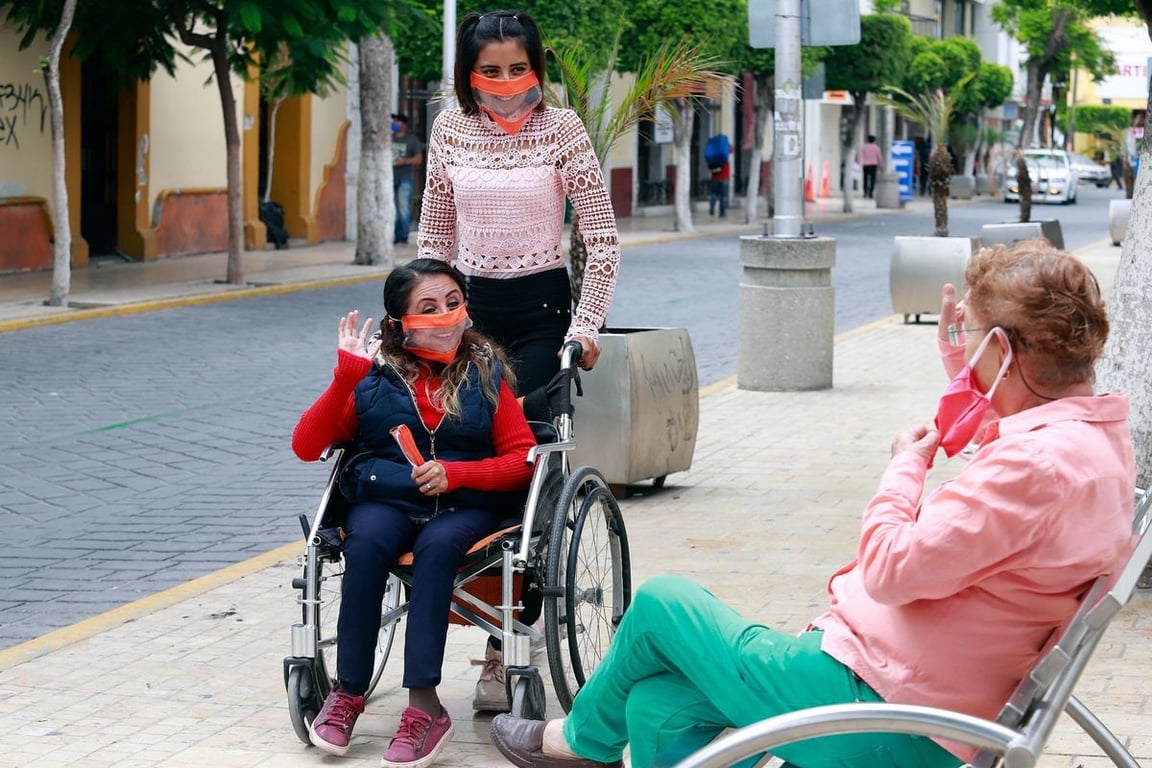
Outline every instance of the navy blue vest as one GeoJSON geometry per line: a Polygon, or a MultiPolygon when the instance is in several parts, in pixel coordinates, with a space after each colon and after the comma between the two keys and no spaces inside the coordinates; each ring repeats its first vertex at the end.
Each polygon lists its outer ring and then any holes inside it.
{"type": "MultiPolygon", "coordinates": [[[[354,397],[358,420],[358,434],[354,450],[356,454],[341,479],[341,489],[351,500],[371,500],[397,507],[415,519],[429,518],[454,508],[486,508],[505,516],[520,514],[523,493],[495,493],[463,488],[439,496],[429,497],[421,493],[411,478],[412,469],[389,432],[394,426],[407,425],[424,460],[461,461],[477,460],[496,456],[491,433],[495,408],[485,396],[479,384],[479,369],[471,364],[459,389],[460,419],[445,418],[433,432],[421,421],[413,391],[394,368],[375,366],[355,388],[354,397]]],[[[493,366],[492,385],[499,386],[503,367],[497,361],[493,366]]]]}

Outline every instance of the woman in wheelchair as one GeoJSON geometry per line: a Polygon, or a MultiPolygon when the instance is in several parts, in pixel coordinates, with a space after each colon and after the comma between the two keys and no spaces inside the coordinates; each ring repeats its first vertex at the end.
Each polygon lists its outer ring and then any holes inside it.
{"type": "MultiPolygon", "coordinates": [[[[1042,241],[1030,241],[973,255],[966,272],[967,294],[961,308],[953,309],[951,339],[964,362],[939,402],[935,426],[915,426],[895,437],[886,471],[865,511],[854,561],[835,572],[828,583],[829,608],[797,636],[746,620],[702,588],[676,576],[656,577],[640,587],[601,663],[580,690],[566,719],[545,723],[499,715],[491,725],[493,741],[520,768],[619,766],[625,745],[630,745],[632,768],[673,765],[726,729],[817,706],[864,701],[924,705],[992,720],[1041,652],[1048,635],[1073,617],[1085,589],[1100,576],[1118,573],[1132,550],[1135,471],[1126,395],[1093,393],[1093,376],[1109,327],[1096,279],[1082,263],[1042,241]],[[980,444],[956,477],[924,496],[926,472],[940,447],[951,457],[969,445],[989,409],[999,418],[987,426],[980,444]]],[[[774,753],[796,768],[953,768],[976,754],[970,747],[911,735],[872,733],[813,738],[777,748],[774,753]]]]}
{"type": "Polygon", "coordinates": [[[471,327],[466,310],[464,278],[456,269],[439,260],[418,259],[391,272],[384,285],[384,319],[372,337],[370,317],[360,328],[356,310],[338,322],[338,360],[331,384],[299,420],[292,437],[293,450],[303,461],[317,460],[330,445],[352,443],[355,454],[339,484],[351,503],[344,527],[342,597],[338,617],[336,682],[309,730],[312,743],[328,753],[345,754],[369,684],[383,598],[390,570],[403,552],[414,552],[413,578],[406,634],[403,682],[410,699],[381,764],[387,768],[419,768],[429,765],[452,736],[453,725],[438,696],[454,576],[470,546],[492,532],[511,506],[520,503],[533,469],[525,459],[535,440],[513,394],[512,374],[501,351],[471,327]],[[406,426],[420,455],[407,455],[391,431],[406,426]]]}

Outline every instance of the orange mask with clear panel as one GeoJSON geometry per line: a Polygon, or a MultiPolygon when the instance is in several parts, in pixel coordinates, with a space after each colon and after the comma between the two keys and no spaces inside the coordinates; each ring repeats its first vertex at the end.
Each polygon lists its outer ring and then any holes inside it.
{"type": "Polygon", "coordinates": [[[466,304],[462,304],[456,308],[445,313],[403,315],[401,321],[404,337],[403,343],[404,347],[418,357],[443,364],[449,364],[455,360],[464,330],[472,326],[472,322],[467,313],[466,304]]]}
{"type": "Polygon", "coordinates": [[[495,121],[507,133],[514,136],[519,130],[542,100],[542,93],[538,79],[533,71],[509,80],[489,78],[474,72],[470,76],[473,93],[479,107],[495,121]]]}

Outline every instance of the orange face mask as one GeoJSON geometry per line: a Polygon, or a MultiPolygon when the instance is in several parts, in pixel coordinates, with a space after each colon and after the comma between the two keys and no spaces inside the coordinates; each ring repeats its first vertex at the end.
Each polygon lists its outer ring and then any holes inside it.
{"type": "Polygon", "coordinates": [[[446,313],[403,315],[400,321],[405,335],[403,343],[404,347],[418,357],[443,364],[449,364],[455,360],[464,330],[472,326],[472,322],[467,313],[466,304],[462,304],[446,313]]]}
{"type": "Polygon", "coordinates": [[[532,112],[542,101],[542,93],[538,79],[533,71],[509,80],[489,78],[474,72],[470,76],[473,93],[479,107],[487,114],[506,132],[511,135],[516,134],[530,116],[532,112]]]}

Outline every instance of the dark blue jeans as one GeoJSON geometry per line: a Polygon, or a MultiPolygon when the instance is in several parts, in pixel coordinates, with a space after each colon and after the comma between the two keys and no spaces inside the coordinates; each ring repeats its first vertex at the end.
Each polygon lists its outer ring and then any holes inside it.
{"type": "Polygon", "coordinates": [[[493,532],[498,521],[495,514],[487,510],[459,509],[446,512],[419,526],[411,522],[406,514],[379,502],[359,502],[353,505],[346,520],[344,549],[345,567],[338,624],[337,678],[343,689],[354,695],[362,695],[369,685],[382,611],[382,601],[389,574],[400,555],[408,551],[414,552],[413,579],[406,630],[403,687],[426,688],[440,684],[453,582],[465,554],[474,543],[493,532]]]}
{"type": "Polygon", "coordinates": [[[399,242],[407,242],[410,234],[411,218],[411,203],[413,183],[411,179],[394,181],[394,196],[396,212],[394,231],[394,241],[399,242]]]}

